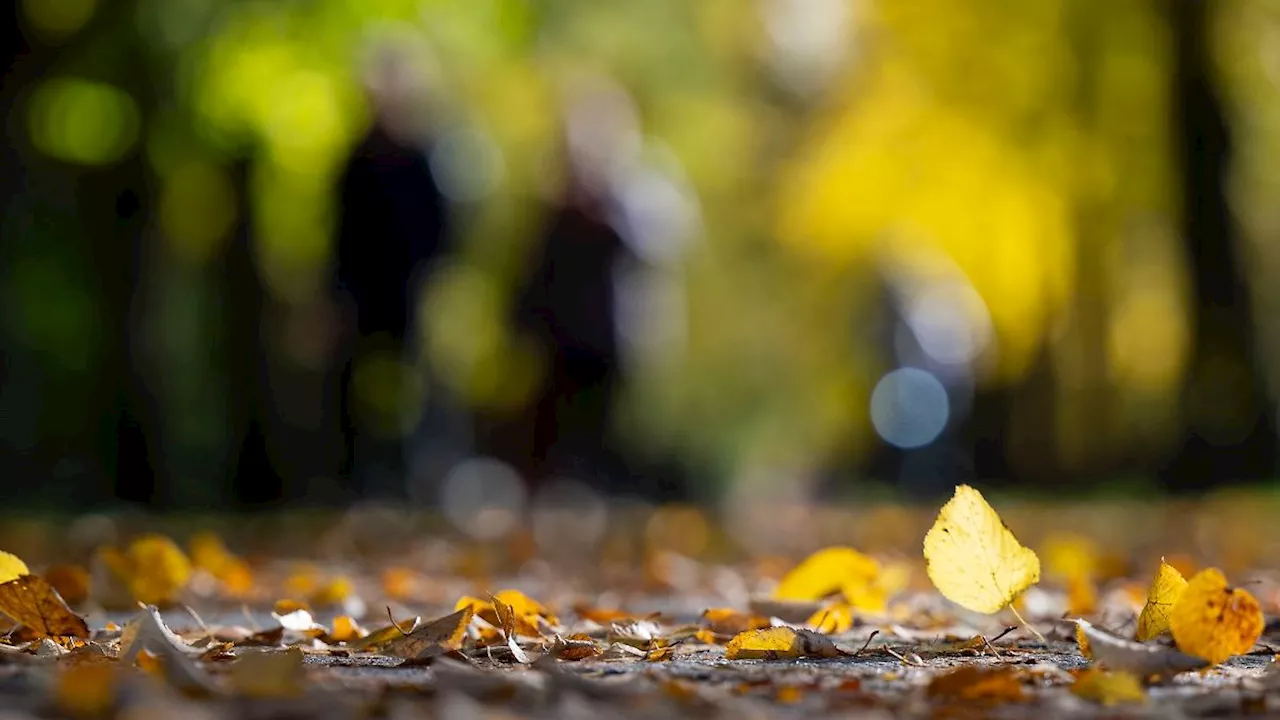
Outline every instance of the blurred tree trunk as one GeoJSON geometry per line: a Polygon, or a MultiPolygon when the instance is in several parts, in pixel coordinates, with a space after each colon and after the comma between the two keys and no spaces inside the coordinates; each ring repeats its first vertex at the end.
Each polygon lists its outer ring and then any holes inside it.
{"type": "Polygon", "coordinates": [[[1207,1],[1170,0],[1169,7],[1176,59],[1173,111],[1178,125],[1178,156],[1182,166],[1182,230],[1192,282],[1191,295],[1195,309],[1192,358],[1182,400],[1187,434],[1179,450],[1164,469],[1165,484],[1172,489],[1199,489],[1236,480],[1266,477],[1273,473],[1276,445],[1264,382],[1258,369],[1251,300],[1240,265],[1238,231],[1229,209],[1224,183],[1232,152],[1231,138],[1214,82],[1208,44],[1207,1]]]}

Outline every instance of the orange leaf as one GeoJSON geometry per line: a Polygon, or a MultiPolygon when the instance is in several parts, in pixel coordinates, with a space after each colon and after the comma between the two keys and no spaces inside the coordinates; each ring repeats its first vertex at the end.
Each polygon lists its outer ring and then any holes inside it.
{"type": "Polygon", "coordinates": [[[61,711],[69,715],[80,717],[106,716],[115,703],[118,672],[115,664],[99,663],[78,663],[65,668],[59,673],[54,693],[56,703],[61,711]]]}
{"type": "Polygon", "coordinates": [[[988,668],[973,666],[963,666],[933,679],[928,686],[927,691],[928,697],[988,703],[1010,702],[1024,700],[1025,696],[1019,674],[1013,669],[1004,667],[988,668]]]}
{"type": "Polygon", "coordinates": [[[0,585],[0,610],[14,620],[41,636],[69,636],[83,638],[91,637],[84,619],[72,612],[63,599],[51,585],[37,575],[25,575],[0,585]]]}
{"type": "Polygon", "coordinates": [[[1260,636],[1264,626],[1264,618],[1258,601],[1246,590],[1229,587],[1223,574],[1215,568],[1208,568],[1193,576],[1175,603],[1169,617],[1171,630],[1177,646],[1182,652],[1200,657],[1214,664],[1220,663],[1232,656],[1248,652],[1260,636]]]}

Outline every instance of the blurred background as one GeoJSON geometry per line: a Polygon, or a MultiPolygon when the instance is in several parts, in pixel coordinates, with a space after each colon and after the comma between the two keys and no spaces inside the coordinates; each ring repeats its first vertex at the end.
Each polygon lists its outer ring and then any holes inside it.
{"type": "Polygon", "coordinates": [[[20,0],[6,40],[0,262],[0,476],[10,506],[216,508],[342,505],[376,498],[428,508],[501,532],[499,519],[531,503],[584,502],[583,497],[763,504],[820,498],[941,497],[962,481],[1042,494],[1199,489],[1274,480],[1279,470],[1276,417],[1280,372],[1280,2],[1167,0],[950,3],[937,0],[649,0],[643,3],[550,0],[20,0]]]}

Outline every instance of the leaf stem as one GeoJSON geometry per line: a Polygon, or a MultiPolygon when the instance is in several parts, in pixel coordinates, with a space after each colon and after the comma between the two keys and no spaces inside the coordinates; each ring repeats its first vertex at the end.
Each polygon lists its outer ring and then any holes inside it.
{"type": "Polygon", "coordinates": [[[1048,645],[1047,641],[1044,636],[1026,621],[1020,614],[1011,602],[1008,606],[1009,608],[1020,623],[1034,635],[1042,644],[1048,645]]]}

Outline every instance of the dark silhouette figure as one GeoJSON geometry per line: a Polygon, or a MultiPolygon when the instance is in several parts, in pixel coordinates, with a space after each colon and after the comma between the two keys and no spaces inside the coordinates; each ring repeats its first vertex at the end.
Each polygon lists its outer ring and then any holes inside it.
{"type": "Polygon", "coordinates": [[[339,409],[345,453],[340,474],[352,479],[355,491],[361,495],[398,494],[404,485],[406,471],[402,440],[372,431],[353,393],[353,374],[359,361],[373,353],[387,353],[399,360],[416,345],[414,333],[420,284],[443,249],[446,203],[429,163],[430,142],[403,130],[406,118],[393,116],[403,108],[381,108],[382,115],[354,151],[342,176],[340,190],[341,213],[334,281],[346,316],[344,361],[340,372],[339,409]]]}
{"type": "Polygon", "coordinates": [[[511,458],[535,487],[558,473],[608,489],[617,489],[621,471],[620,460],[609,439],[610,421],[620,386],[620,350],[617,336],[614,267],[632,254],[618,232],[606,219],[606,199],[586,183],[573,182],[563,201],[551,210],[516,305],[516,326],[540,343],[547,361],[542,380],[522,420],[525,437],[523,457],[511,458]]]}

